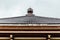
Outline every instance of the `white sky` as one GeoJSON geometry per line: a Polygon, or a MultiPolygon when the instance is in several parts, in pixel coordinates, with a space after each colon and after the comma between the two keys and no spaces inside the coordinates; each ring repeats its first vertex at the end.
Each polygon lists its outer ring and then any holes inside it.
{"type": "Polygon", "coordinates": [[[30,7],[34,9],[34,14],[38,16],[53,17],[58,18],[60,18],[60,0],[0,0],[0,18],[9,17],[19,16],[23,16],[28,13],[26,12],[29,7],[30,7]]]}

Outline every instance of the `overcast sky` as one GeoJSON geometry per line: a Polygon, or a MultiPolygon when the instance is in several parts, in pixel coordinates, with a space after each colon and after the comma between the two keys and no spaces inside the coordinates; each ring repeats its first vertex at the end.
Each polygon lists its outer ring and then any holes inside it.
{"type": "Polygon", "coordinates": [[[50,17],[59,18],[60,18],[60,0],[0,0],[0,18],[10,17],[19,16],[23,16],[28,13],[26,12],[29,7],[33,8],[34,10],[34,14],[38,16],[50,17]]]}

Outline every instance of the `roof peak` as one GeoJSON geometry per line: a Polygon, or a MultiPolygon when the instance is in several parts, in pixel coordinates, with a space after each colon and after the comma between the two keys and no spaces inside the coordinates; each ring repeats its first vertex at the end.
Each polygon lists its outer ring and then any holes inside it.
{"type": "Polygon", "coordinates": [[[33,9],[32,8],[28,8],[27,11],[28,14],[25,16],[34,16],[33,11],[33,9]]]}

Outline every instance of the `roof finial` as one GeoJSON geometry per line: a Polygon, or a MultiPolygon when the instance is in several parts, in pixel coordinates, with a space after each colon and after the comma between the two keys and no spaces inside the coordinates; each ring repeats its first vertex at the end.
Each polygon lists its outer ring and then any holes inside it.
{"type": "Polygon", "coordinates": [[[27,13],[29,13],[25,16],[34,16],[33,13],[33,9],[32,8],[28,8],[27,13]]]}
{"type": "Polygon", "coordinates": [[[28,8],[28,11],[27,12],[32,14],[33,13],[33,9],[32,8],[28,8]]]}

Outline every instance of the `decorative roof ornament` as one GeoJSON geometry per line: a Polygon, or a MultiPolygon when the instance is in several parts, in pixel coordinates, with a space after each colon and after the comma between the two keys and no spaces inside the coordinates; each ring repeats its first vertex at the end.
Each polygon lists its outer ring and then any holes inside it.
{"type": "Polygon", "coordinates": [[[27,13],[29,13],[25,16],[34,16],[33,11],[33,9],[32,8],[28,8],[27,13]]]}
{"type": "Polygon", "coordinates": [[[32,14],[33,13],[33,9],[31,8],[30,7],[27,11],[27,13],[31,13],[32,14]]]}

